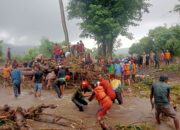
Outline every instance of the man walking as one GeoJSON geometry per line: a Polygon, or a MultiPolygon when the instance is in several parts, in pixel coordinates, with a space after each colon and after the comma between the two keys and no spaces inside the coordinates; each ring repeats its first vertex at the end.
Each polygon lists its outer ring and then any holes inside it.
{"type": "Polygon", "coordinates": [[[21,86],[21,73],[19,69],[17,68],[17,64],[16,66],[13,66],[13,69],[11,73],[11,76],[13,84],[14,96],[17,98],[21,93],[20,84],[21,86]]]}
{"type": "Polygon", "coordinates": [[[150,98],[150,101],[152,105],[152,108],[154,108],[154,103],[155,105],[156,112],[155,113],[157,122],[158,124],[162,123],[160,121],[160,114],[163,113],[168,116],[172,118],[173,118],[176,129],[176,130],[180,130],[179,125],[179,118],[178,120],[177,115],[174,109],[170,104],[170,89],[167,83],[168,81],[168,76],[166,75],[161,75],[159,81],[159,82],[153,84],[152,86],[150,98]],[[154,102],[153,100],[154,97],[154,102]]]}
{"type": "Polygon", "coordinates": [[[39,66],[36,66],[35,71],[33,78],[34,84],[34,93],[35,97],[40,97],[41,96],[42,84],[43,76],[43,72],[41,71],[39,66]]]}

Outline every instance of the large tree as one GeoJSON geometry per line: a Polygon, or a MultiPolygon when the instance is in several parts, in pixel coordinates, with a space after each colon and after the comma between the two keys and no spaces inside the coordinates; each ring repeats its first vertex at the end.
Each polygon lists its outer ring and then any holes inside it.
{"type": "Polygon", "coordinates": [[[63,1],[61,0],[59,0],[59,3],[61,15],[62,25],[65,37],[65,41],[68,46],[70,52],[70,44],[69,40],[68,29],[67,28],[65,16],[64,9],[63,1]]]}
{"type": "Polygon", "coordinates": [[[128,28],[131,24],[131,26],[136,26],[137,24],[136,22],[141,20],[143,12],[148,12],[148,8],[149,4],[146,0],[70,0],[69,4],[68,5],[68,11],[69,17],[70,19],[74,18],[78,18],[81,19],[80,27],[82,30],[81,36],[85,37],[89,37],[95,39],[97,42],[99,49],[102,52],[103,56],[110,57],[112,54],[112,49],[113,51],[115,41],[118,36],[119,35],[128,36],[126,37],[131,38],[132,34],[128,32],[128,28]]]}

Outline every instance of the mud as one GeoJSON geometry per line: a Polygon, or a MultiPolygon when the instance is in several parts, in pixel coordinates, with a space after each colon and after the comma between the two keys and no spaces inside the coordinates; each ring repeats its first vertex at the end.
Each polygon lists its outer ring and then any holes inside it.
{"type": "MultiPolygon", "coordinates": [[[[48,104],[55,104],[59,107],[58,108],[54,110],[49,109],[45,111],[47,113],[59,115],[78,121],[82,123],[85,129],[86,130],[100,130],[100,128],[97,122],[96,121],[96,113],[99,108],[97,101],[90,102],[88,106],[85,108],[85,112],[79,112],[75,105],[71,102],[71,98],[72,94],[71,93],[75,90],[66,90],[66,92],[65,96],[61,99],[57,98],[55,92],[53,91],[49,91],[43,90],[41,98],[35,98],[33,94],[33,89],[24,89],[22,90],[22,94],[16,99],[14,98],[12,88],[0,88],[0,104],[1,106],[5,104],[7,104],[13,106],[21,106],[25,108],[26,108],[30,107],[34,105],[38,105],[43,103],[48,104]]],[[[116,102],[108,113],[106,118],[106,122],[112,126],[119,124],[127,125],[130,124],[146,122],[152,124],[155,130],[175,130],[174,125],[171,119],[165,119],[160,126],[156,124],[154,114],[154,110],[151,110],[151,105],[150,107],[149,99],[145,98],[131,97],[125,97],[124,100],[124,104],[119,106],[116,102]]],[[[36,130],[41,129],[58,129],[64,130],[68,129],[65,127],[61,127],[57,125],[39,122],[29,120],[28,122],[32,127],[32,128],[36,130]]],[[[178,116],[180,119],[180,115],[178,112],[178,116]]]]}

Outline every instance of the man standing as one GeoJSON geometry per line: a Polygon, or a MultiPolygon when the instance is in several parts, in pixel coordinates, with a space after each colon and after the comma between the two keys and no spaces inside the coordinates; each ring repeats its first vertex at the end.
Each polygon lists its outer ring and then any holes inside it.
{"type": "Polygon", "coordinates": [[[42,84],[43,76],[43,72],[41,71],[39,66],[36,66],[35,71],[33,78],[34,84],[35,82],[34,86],[34,90],[35,92],[34,93],[35,97],[40,97],[41,96],[42,84]]]}
{"type": "Polygon", "coordinates": [[[6,53],[7,58],[7,62],[11,61],[11,52],[10,48],[7,48],[7,55],[6,53]]]}
{"type": "Polygon", "coordinates": [[[153,84],[152,86],[150,98],[150,101],[152,105],[152,108],[154,108],[154,104],[155,104],[156,114],[155,112],[157,122],[158,124],[162,123],[160,121],[160,114],[163,113],[168,116],[172,118],[173,118],[176,129],[176,130],[180,130],[179,127],[179,121],[177,117],[176,113],[174,109],[170,104],[170,89],[167,83],[168,81],[168,76],[166,75],[161,75],[159,81],[159,82],[153,84]],[[153,100],[154,97],[154,102],[153,100]]]}
{"type": "Polygon", "coordinates": [[[160,68],[160,64],[158,63],[160,62],[159,59],[160,61],[159,56],[157,51],[154,56],[155,65],[156,66],[154,67],[159,69],[160,68]]]}
{"type": "Polygon", "coordinates": [[[13,66],[13,69],[11,73],[11,76],[13,84],[14,96],[17,98],[21,93],[20,84],[21,86],[21,73],[19,69],[17,68],[17,64],[16,66],[13,66]]]}
{"type": "Polygon", "coordinates": [[[115,67],[115,77],[119,79],[120,81],[121,77],[121,68],[120,64],[118,60],[116,60],[115,67]]]}
{"type": "Polygon", "coordinates": [[[150,61],[151,65],[154,64],[154,58],[155,54],[151,49],[150,56],[150,61]]]}
{"type": "Polygon", "coordinates": [[[8,82],[10,78],[10,68],[6,63],[3,69],[3,75],[4,81],[3,86],[6,87],[6,85],[8,82]]]}
{"type": "Polygon", "coordinates": [[[165,55],[165,59],[166,65],[169,65],[171,56],[170,52],[167,50],[166,49],[165,55]]]}

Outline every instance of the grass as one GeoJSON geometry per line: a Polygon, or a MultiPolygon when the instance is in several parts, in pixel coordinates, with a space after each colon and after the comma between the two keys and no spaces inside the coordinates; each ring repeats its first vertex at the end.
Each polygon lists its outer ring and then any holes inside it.
{"type": "Polygon", "coordinates": [[[180,72],[180,64],[169,64],[171,65],[166,66],[168,65],[164,65],[161,67],[162,71],[167,72],[180,72]]]}

